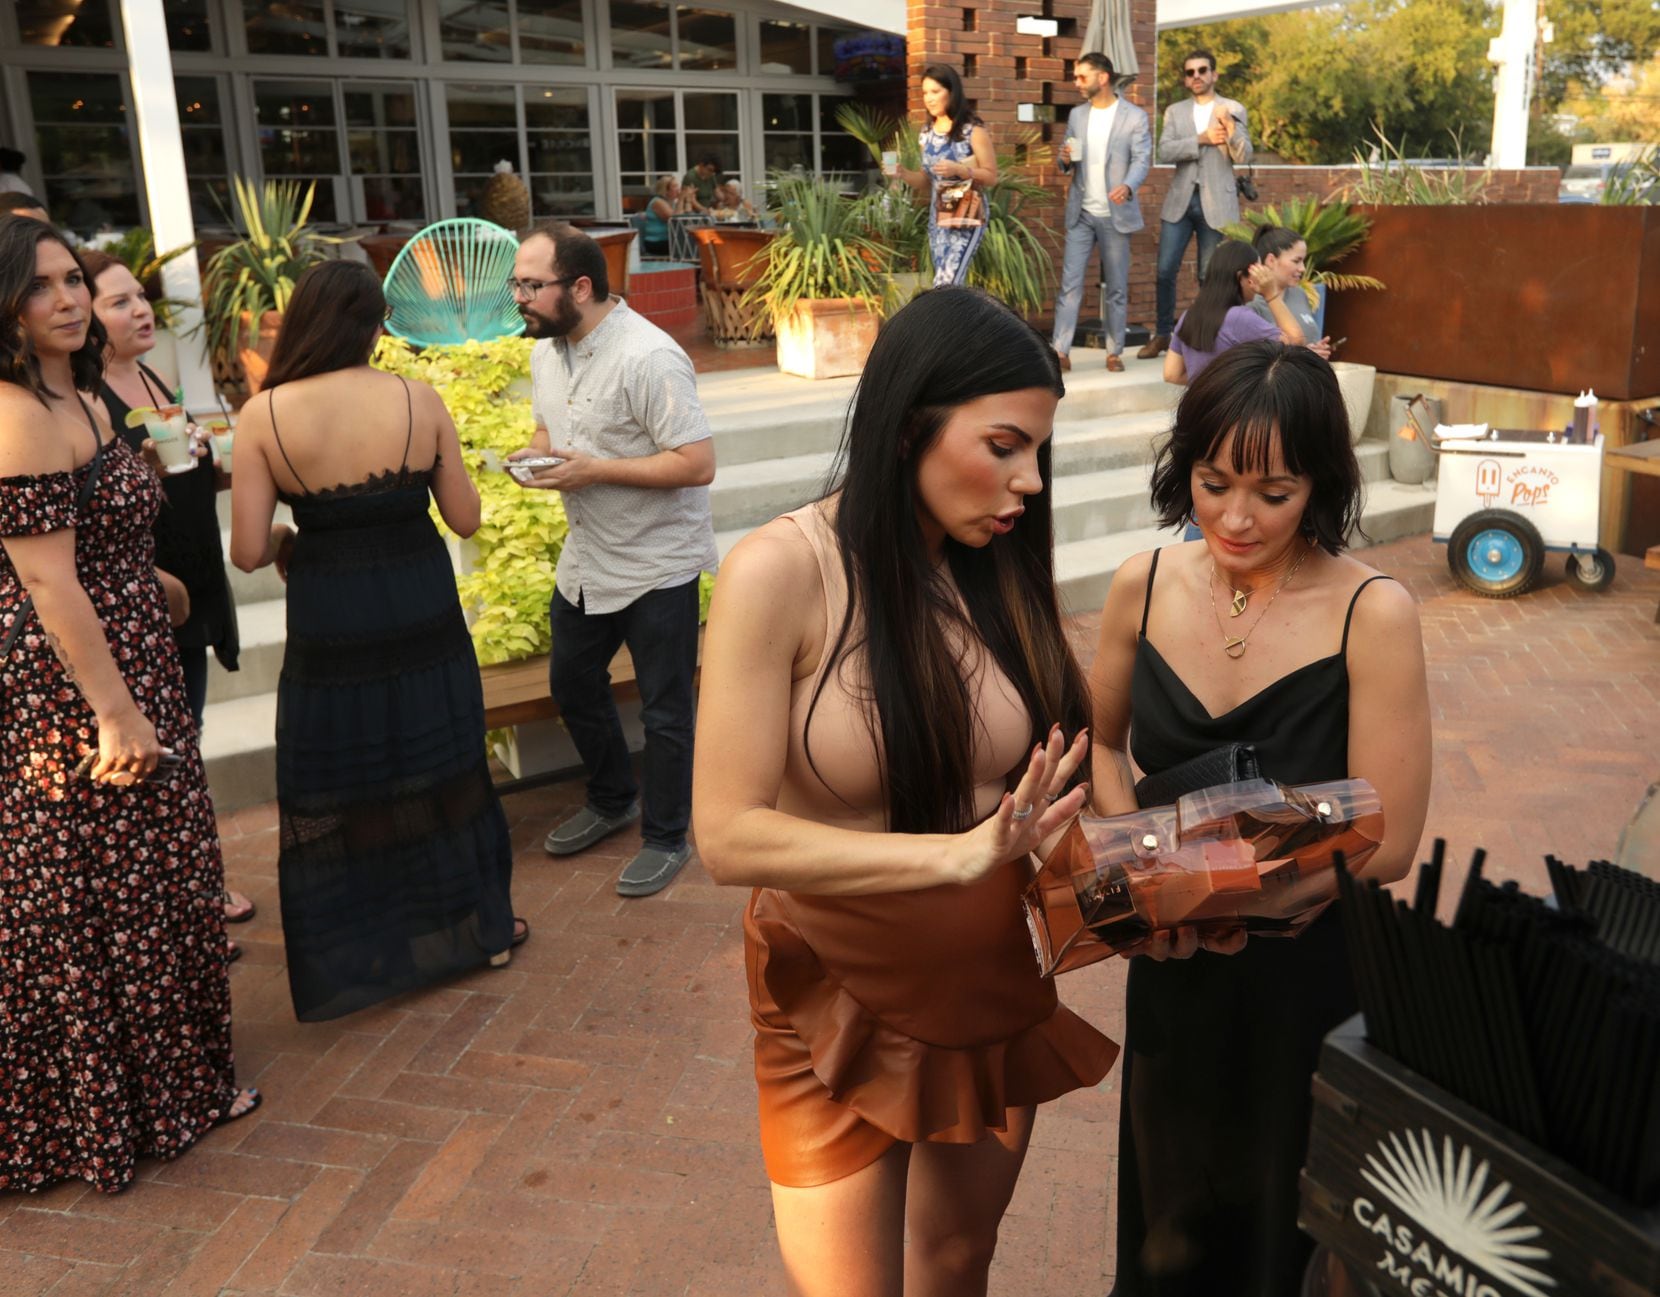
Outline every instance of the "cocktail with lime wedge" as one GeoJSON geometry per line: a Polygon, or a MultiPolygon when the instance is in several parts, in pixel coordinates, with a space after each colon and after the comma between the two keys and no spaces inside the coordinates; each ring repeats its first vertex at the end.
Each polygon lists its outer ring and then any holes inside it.
{"type": "Polygon", "coordinates": [[[182,406],[172,405],[159,408],[147,406],[133,407],[125,418],[125,426],[131,428],[144,427],[147,437],[155,443],[158,458],[166,472],[171,474],[189,471],[194,465],[187,428],[188,418],[182,406]]]}

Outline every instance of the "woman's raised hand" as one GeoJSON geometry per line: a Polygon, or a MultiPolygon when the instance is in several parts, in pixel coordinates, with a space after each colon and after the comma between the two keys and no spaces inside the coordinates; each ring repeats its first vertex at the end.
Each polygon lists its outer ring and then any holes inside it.
{"type": "Polygon", "coordinates": [[[1049,836],[1073,818],[1085,806],[1088,788],[1082,784],[1068,792],[1063,791],[1090,753],[1088,730],[1082,730],[1068,746],[1059,725],[1053,726],[1045,743],[1035,746],[1024,774],[1013,793],[1005,793],[993,815],[955,839],[947,881],[963,884],[974,882],[1000,865],[1032,852],[1049,836]]]}

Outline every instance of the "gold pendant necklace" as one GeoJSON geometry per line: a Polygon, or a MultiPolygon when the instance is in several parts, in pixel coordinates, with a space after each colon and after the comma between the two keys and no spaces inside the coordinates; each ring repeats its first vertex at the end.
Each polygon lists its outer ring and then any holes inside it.
{"type": "MultiPolygon", "coordinates": [[[[1309,552],[1306,548],[1278,585],[1256,621],[1244,635],[1230,635],[1224,626],[1215,599],[1215,563],[1211,561],[1208,588],[1213,614],[1219,631],[1222,635],[1224,651],[1229,658],[1236,660],[1244,656],[1249,638],[1260,625],[1279,595],[1293,579],[1309,552]]],[[[1231,616],[1238,616],[1244,609],[1249,592],[1234,589],[1231,616]]]]}

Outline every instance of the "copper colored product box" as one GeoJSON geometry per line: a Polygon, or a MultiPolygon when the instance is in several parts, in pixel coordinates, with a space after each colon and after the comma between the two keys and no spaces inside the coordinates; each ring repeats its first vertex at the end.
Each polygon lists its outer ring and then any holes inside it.
{"type": "Polygon", "coordinates": [[[1243,928],[1259,936],[1295,936],[1338,895],[1333,853],[1341,851],[1351,870],[1363,868],[1383,838],[1383,816],[1377,792],[1365,780],[1351,779],[1292,787],[1260,779],[1216,786],[1185,795],[1172,807],[1149,808],[1106,819],[1080,814],[1025,891],[1023,901],[1040,968],[1045,977],[1068,971],[1133,947],[1155,931],[1190,926],[1221,931],[1243,928]]]}

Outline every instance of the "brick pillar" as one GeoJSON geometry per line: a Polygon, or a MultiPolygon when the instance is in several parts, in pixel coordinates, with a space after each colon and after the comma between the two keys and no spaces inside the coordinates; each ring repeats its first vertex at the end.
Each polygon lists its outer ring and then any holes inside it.
{"type": "MultiPolygon", "coordinates": [[[[999,152],[1005,154],[1024,125],[1018,118],[1020,104],[1041,104],[1040,113],[1054,119],[1033,123],[1042,142],[1057,149],[1063,140],[1067,115],[1077,100],[1071,77],[1090,10],[1089,0],[962,0],[949,4],[909,0],[907,13],[908,105],[913,124],[924,121],[920,92],[921,69],[932,62],[950,63],[962,73],[968,100],[985,123],[999,152]],[[1055,20],[1059,29],[1054,37],[1016,34],[1016,19],[1024,15],[1055,20]]],[[[1153,113],[1156,0],[1131,0],[1132,31],[1141,72],[1124,97],[1153,113]]],[[[1051,163],[1037,170],[1035,178],[1053,195],[1053,202],[1030,215],[1052,257],[1057,281],[1061,259],[1063,206],[1068,182],[1051,163]]],[[[1150,303],[1158,211],[1148,211],[1145,198],[1142,207],[1151,229],[1134,240],[1131,275],[1132,291],[1144,271],[1150,303]]],[[[1092,287],[1086,289],[1083,316],[1095,315],[1099,301],[1092,287]]],[[[1085,285],[1098,284],[1099,272],[1091,265],[1085,285]]],[[[1132,308],[1131,325],[1139,319],[1132,308]]]]}

